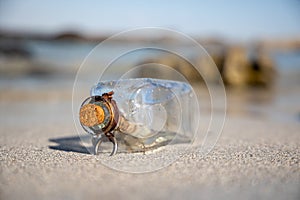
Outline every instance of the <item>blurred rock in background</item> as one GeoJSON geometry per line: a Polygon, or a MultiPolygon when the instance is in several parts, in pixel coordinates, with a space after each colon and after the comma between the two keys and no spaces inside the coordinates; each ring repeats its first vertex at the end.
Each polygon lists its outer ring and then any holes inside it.
{"type": "Polygon", "coordinates": [[[184,59],[173,54],[171,54],[164,56],[160,56],[156,58],[143,60],[136,65],[141,66],[142,66],[138,72],[136,76],[139,77],[148,77],[159,78],[168,79],[172,80],[174,77],[174,71],[172,70],[164,70],[164,67],[169,67],[177,71],[178,74],[182,74],[183,77],[188,80],[194,82],[202,82],[203,80],[201,76],[193,66],[191,63],[184,59]],[[153,66],[157,66],[158,67],[153,67],[153,66]]]}
{"type": "Polygon", "coordinates": [[[257,86],[271,86],[274,81],[276,68],[273,61],[268,54],[268,52],[264,52],[263,50],[259,49],[252,51],[244,47],[240,46],[233,46],[229,47],[225,56],[222,71],[223,80],[224,80],[226,84],[234,86],[244,86],[248,85],[257,86]]]}
{"type": "MultiPolygon", "coordinates": [[[[218,48],[223,49],[217,52],[209,52],[210,56],[194,56],[191,58],[195,63],[201,67],[201,71],[205,76],[206,80],[211,81],[216,80],[219,71],[225,83],[228,85],[236,87],[251,86],[271,86],[275,80],[276,72],[276,67],[268,52],[262,49],[258,48],[253,49],[236,45],[237,46],[231,46],[226,47],[224,46],[218,48]],[[218,72],[214,71],[216,65],[218,72]]],[[[181,57],[173,55],[169,55],[162,57],[158,57],[155,59],[145,60],[138,64],[161,64],[172,68],[185,76],[187,80],[194,82],[203,82],[203,78],[198,72],[193,65],[181,57]]],[[[139,76],[144,77],[148,77],[154,74],[161,73],[158,69],[153,70],[152,68],[142,67],[139,73],[139,76]]],[[[166,78],[172,79],[171,74],[162,74],[166,78]]]]}

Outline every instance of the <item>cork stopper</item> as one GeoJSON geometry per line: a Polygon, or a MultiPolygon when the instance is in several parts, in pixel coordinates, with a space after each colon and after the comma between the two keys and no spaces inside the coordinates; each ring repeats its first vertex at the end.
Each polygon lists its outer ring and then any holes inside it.
{"type": "Polygon", "coordinates": [[[100,124],[104,121],[105,116],[103,108],[102,108],[98,105],[90,104],[86,104],[88,105],[84,105],[80,110],[80,121],[82,125],[90,127],[100,124]]]}

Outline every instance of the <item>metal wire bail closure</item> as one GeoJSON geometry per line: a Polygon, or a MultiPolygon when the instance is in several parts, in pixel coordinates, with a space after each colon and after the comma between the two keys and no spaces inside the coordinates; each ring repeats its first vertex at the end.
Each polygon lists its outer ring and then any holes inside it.
{"type": "Polygon", "coordinates": [[[113,145],[113,149],[110,156],[115,155],[118,149],[117,141],[114,135],[114,132],[118,124],[119,120],[119,111],[115,101],[112,99],[113,91],[103,94],[100,96],[93,96],[89,97],[85,100],[81,106],[79,116],[81,125],[85,131],[93,135],[92,139],[92,143],[94,148],[94,154],[97,155],[101,144],[105,138],[104,139],[104,135],[113,145]]]}
{"type": "MultiPolygon", "coordinates": [[[[98,135],[100,136],[95,136],[92,138],[92,142],[94,149],[94,154],[97,155],[99,150],[100,146],[104,139],[105,138],[101,136],[103,135],[98,135]]],[[[111,153],[110,156],[112,156],[116,154],[118,149],[118,145],[117,141],[115,137],[111,137],[113,138],[109,139],[112,144],[113,144],[113,148],[111,153]]]]}

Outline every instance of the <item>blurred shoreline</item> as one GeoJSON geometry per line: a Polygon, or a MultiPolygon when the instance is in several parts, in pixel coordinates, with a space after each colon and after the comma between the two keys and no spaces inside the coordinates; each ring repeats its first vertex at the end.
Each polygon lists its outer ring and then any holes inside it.
{"type": "MultiPolygon", "coordinates": [[[[39,34],[28,34],[24,33],[0,31],[0,72],[1,76],[19,77],[24,76],[44,76],[62,74],[70,74],[74,75],[88,53],[100,42],[108,38],[108,35],[103,35],[90,37],[74,32],[64,32],[57,34],[51,34],[47,35],[39,34]]],[[[299,57],[300,53],[300,38],[273,39],[259,40],[245,43],[228,41],[218,38],[195,39],[206,49],[213,59],[221,73],[224,68],[229,70],[229,77],[227,82],[234,84],[240,84],[246,81],[249,77],[241,77],[247,73],[251,73],[252,79],[247,81],[263,83],[270,82],[274,79],[274,75],[268,75],[270,70],[287,69],[298,68],[299,57]],[[249,67],[239,75],[241,80],[233,80],[231,73],[240,73],[233,66],[240,68],[247,65],[249,67]],[[267,67],[267,72],[260,77],[253,77],[253,74],[257,74],[257,68],[262,71],[267,67]],[[294,64],[284,59],[287,55],[291,61],[295,60],[294,64]],[[248,71],[252,68],[252,72],[248,71]]],[[[192,52],[193,50],[176,41],[170,36],[154,36],[150,37],[142,36],[138,36],[134,38],[126,38],[123,40],[113,40],[110,46],[105,46],[107,55],[125,45],[133,45],[141,43],[160,43],[166,46],[174,45],[192,52]]],[[[140,54],[133,58],[136,65],[147,61],[148,57],[144,57],[140,54]]],[[[100,67],[106,56],[102,54],[92,62],[100,67]]],[[[171,57],[156,56],[154,61],[164,63],[171,57]]],[[[197,60],[199,55],[191,55],[191,59],[197,60]]],[[[172,62],[180,64],[176,59],[172,58],[172,62]]],[[[200,61],[203,65],[207,65],[207,61],[200,61]]],[[[226,83],[226,73],[223,78],[226,83]]]]}
{"type": "MultiPolygon", "coordinates": [[[[15,31],[6,31],[0,29],[0,39],[5,40],[12,39],[21,41],[28,40],[49,41],[47,42],[56,41],[65,41],[89,43],[99,43],[112,36],[112,34],[106,34],[90,35],[84,34],[74,31],[64,31],[57,33],[48,34],[19,32],[15,31]]],[[[194,36],[190,36],[197,41],[202,45],[213,45],[211,44],[220,45],[230,45],[230,43],[241,43],[245,45],[251,43],[257,45],[263,46],[265,48],[285,50],[293,50],[300,49],[300,36],[291,37],[269,38],[259,38],[252,40],[241,41],[229,39],[222,37],[208,37],[194,36]]],[[[136,43],[148,41],[152,42],[167,43],[176,43],[173,37],[169,35],[160,35],[138,36],[132,37],[133,38],[128,37],[121,40],[111,40],[120,43],[136,43]]]]}
{"type": "MultiPolygon", "coordinates": [[[[211,55],[225,81],[227,94],[229,100],[228,107],[228,113],[234,116],[249,116],[253,115],[286,121],[300,121],[300,109],[297,101],[300,97],[298,87],[300,83],[300,40],[270,41],[263,41],[251,44],[226,44],[217,39],[208,39],[201,43],[211,55]],[[227,74],[223,71],[225,67],[227,74]]],[[[73,85],[77,71],[86,56],[100,41],[104,40],[106,36],[95,38],[87,38],[70,33],[66,33],[55,36],[35,36],[6,34],[2,33],[0,39],[0,81],[1,103],[7,103],[21,99],[25,101],[45,101],[49,102],[63,100],[71,101],[73,85]]],[[[127,65],[137,65],[149,62],[161,63],[174,68],[188,77],[201,83],[198,77],[193,76],[193,71],[187,71],[189,64],[169,55],[164,56],[159,52],[150,52],[152,60],[148,58],[149,52],[145,51],[128,57],[128,63],[124,62],[117,63],[115,67],[116,71],[109,72],[112,76],[127,65]]],[[[131,38],[125,41],[117,41],[113,45],[105,46],[105,52],[109,54],[124,45],[132,45],[144,41],[141,39],[131,38]]],[[[171,39],[156,39],[150,42],[165,42],[167,46],[174,45],[192,52],[193,50],[179,44],[171,39]]],[[[89,76],[96,72],[87,70],[80,81],[89,89],[93,83],[89,82],[89,76]]],[[[91,62],[96,66],[92,69],[100,69],[107,55],[101,55],[91,62]]],[[[140,71],[138,75],[148,77],[154,72],[140,71]]],[[[209,69],[209,63],[205,58],[198,61],[209,69]]],[[[163,76],[172,78],[172,74],[163,74],[163,76]]],[[[191,55],[191,59],[198,59],[197,55],[191,55]]],[[[205,87],[202,83],[199,87],[205,87]]]]}

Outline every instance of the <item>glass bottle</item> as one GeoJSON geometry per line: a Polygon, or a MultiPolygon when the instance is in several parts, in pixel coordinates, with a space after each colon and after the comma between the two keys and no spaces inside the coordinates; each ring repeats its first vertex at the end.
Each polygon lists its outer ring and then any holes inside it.
{"type": "Polygon", "coordinates": [[[116,153],[119,145],[119,151],[128,152],[144,152],[148,150],[175,144],[188,144],[192,142],[196,132],[197,122],[199,116],[197,100],[192,88],[188,83],[176,81],[146,78],[137,78],[133,79],[123,79],[115,81],[103,81],[92,87],[91,92],[91,97],[87,98],[83,103],[80,110],[80,122],[83,128],[93,136],[92,139],[96,154],[101,143],[108,140],[114,144],[114,148],[111,155],[116,153]]]}

